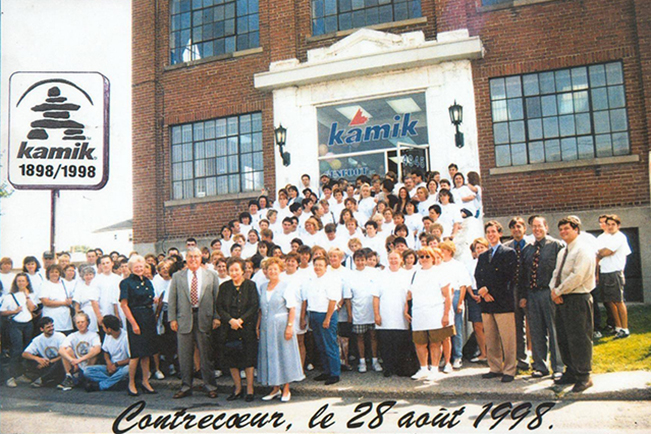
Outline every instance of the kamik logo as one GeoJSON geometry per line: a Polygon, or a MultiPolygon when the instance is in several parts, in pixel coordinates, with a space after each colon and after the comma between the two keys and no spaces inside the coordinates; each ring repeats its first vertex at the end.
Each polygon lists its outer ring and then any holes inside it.
{"type": "Polygon", "coordinates": [[[386,123],[375,125],[371,125],[361,128],[360,126],[366,124],[369,119],[363,114],[360,108],[351,121],[348,129],[338,129],[338,123],[334,121],[331,125],[327,146],[342,145],[351,145],[381,140],[392,139],[409,136],[418,136],[416,128],[419,120],[411,120],[411,113],[406,113],[402,115],[393,116],[394,124],[386,123]]]}

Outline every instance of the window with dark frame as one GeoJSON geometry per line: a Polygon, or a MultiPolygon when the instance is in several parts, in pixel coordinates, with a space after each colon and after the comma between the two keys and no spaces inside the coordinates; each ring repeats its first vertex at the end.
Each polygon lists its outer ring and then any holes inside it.
{"type": "Polygon", "coordinates": [[[312,32],[314,36],[379,24],[422,17],[421,0],[312,0],[312,32]]]}
{"type": "Polygon", "coordinates": [[[626,155],[630,153],[630,145],[622,62],[608,63],[490,79],[490,93],[496,163],[498,167],[626,155]]]}
{"type": "Polygon", "coordinates": [[[262,190],[264,183],[262,140],[262,124],[261,113],[254,113],[173,126],[170,129],[172,176],[172,196],[174,200],[206,197],[262,190]]]}
{"type": "Polygon", "coordinates": [[[259,47],[259,31],[258,0],[170,0],[170,43],[171,65],[259,47]]]}

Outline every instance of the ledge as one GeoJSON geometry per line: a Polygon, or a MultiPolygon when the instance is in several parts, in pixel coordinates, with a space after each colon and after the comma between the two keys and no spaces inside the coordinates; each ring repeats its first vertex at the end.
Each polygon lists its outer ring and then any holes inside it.
{"type": "Polygon", "coordinates": [[[234,194],[222,195],[199,198],[194,198],[175,200],[169,200],[164,202],[164,207],[167,208],[183,206],[188,206],[201,204],[215,202],[222,202],[234,200],[244,200],[256,198],[262,193],[258,192],[244,192],[234,194]]]}
{"type": "MultiPolygon", "coordinates": [[[[403,27],[427,23],[427,17],[420,17],[406,20],[384,23],[362,27],[375,30],[383,30],[403,27]]],[[[352,29],[344,30],[339,31],[316,36],[309,36],[304,39],[309,43],[347,36],[359,30],[361,28],[356,28],[352,29]]]]}
{"type": "Polygon", "coordinates": [[[254,74],[254,87],[259,90],[268,91],[276,89],[338,80],[377,73],[420,67],[449,61],[477,59],[483,57],[483,46],[479,37],[466,37],[468,38],[442,41],[427,41],[419,45],[396,48],[386,51],[377,52],[362,56],[335,58],[327,62],[322,61],[300,63],[296,60],[286,68],[254,74]]]}
{"type": "Polygon", "coordinates": [[[262,47],[258,47],[245,50],[238,51],[230,53],[226,53],[221,55],[208,57],[207,58],[195,60],[187,62],[180,63],[172,65],[166,65],[164,68],[164,72],[170,71],[202,65],[208,63],[246,56],[260,53],[264,52],[262,47]]]}
{"type": "Polygon", "coordinates": [[[515,7],[520,7],[534,5],[544,3],[552,2],[558,0],[512,0],[493,5],[481,6],[477,7],[477,11],[481,13],[507,9],[515,7]]]}
{"type": "Polygon", "coordinates": [[[490,175],[503,175],[517,173],[522,173],[540,171],[564,169],[580,167],[599,166],[617,164],[636,163],[640,161],[639,154],[631,155],[610,157],[579,160],[544,163],[533,164],[517,166],[501,167],[492,168],[488,171],[490,175]]]}

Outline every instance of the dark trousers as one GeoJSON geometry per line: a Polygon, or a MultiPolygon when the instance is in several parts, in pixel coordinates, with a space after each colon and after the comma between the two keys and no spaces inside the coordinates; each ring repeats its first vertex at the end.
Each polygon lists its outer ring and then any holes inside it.
{"type": "Polygon", "coordinates": [[[592,362],[593,339],[593,302],[590,293],[584,294],[567,294],[562,296],[564,303],[556,305],[556,325],[559,347],[562,359],[566,366],[566,375],[577,380],[577,382],[583,382],[589,380],[592,362]]]}
{"type": "Polygon", "coordinates": [[[193,324],[191,332],[186,334],[182,333],[177,333],[178,354],[182,380],[181,391],[188,391],[192,389],[194,366],[194,354],[195,342],[199,350],[201,373],[204,384],[204,388],[209,391],[215,390],[216,386],[211,351],[212,350],[210,333],[204,333],[199,330],[199,321],[197,312],[193,312],[193,324]]]}
{"type": "Polygon", "coordinates": [[[8,332],[10,340],[10,377],[18,377],[23,373],[22,364],[22,354],[24,350],[31,341],[33,328],[31,321],[26,323],[21,323],[10,320],[8,322],[8,332]]]}
{"type": "Polygon", "coordinates": [[[515,295],[515,302],[514,315],[515,321],[516,343],[516,350],[517,366],[524,368],[525,366],[529,366],[528,357],[526,351],[527,347],[526,342],[525,317],[525,310],[519,306],[519,300],[517,295],[515,295]]]}
{"type": "Polygon", "coordinates": [[[381,329],[377,331],[380,354],[382,358],[384,366],[384,370],[392,373],[396,373],[400,371],[399,366],[404,355],[410,351],[411,340],[409,334],[409,330],[387,330],[381,329]]]}
{"type": "Polygon", "coordinates": [[[335,310],[331,318],[329,328],[325,329],[322,325],[326,317],[326,313],[314,312],[310,311],[310,322],[316,346],[322,362],[324,372],[331,376],[340,376],[341,368],[339,348],[337,338],[338,315],[335,310]]]}
{"type": "Polygon", "coordinates": [[[62,361],[59,360],[42,369],[38,369],[38,363],[31,360],[26,360],[27,376],[31,379],[41,378],[43,386],[59,384],[64,378],[66,373],[62,361]]]}
{"type": "Polygon", "coordinates": [[[559,349],[555,321],[555,310],[549,289],[538,289],[536,290],[531,290],[527,300],[526,313],[530,327],[530,332],[532,348],[533,369],[545,373],[549,371],[546,364],[547,356],[549,351],[551,367],[554,373],[563,372],[563,364],[559,349]]]}
{"type": "Polygon", "coordinates": [[[599,289],[595,288],[590,293],[593,299],[593,324],[594,330],[601,330],[601,315],[599,307],[599,299],[600,301],[599,293],[599,289]]]}

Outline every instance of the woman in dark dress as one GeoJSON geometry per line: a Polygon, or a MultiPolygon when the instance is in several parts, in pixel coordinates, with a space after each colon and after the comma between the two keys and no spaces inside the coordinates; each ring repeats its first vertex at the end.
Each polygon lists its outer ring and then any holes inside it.
{"type": "Polygon", "coordinates": [[[245,370],[247,385],[246,402],[254,401],[254,391],[253,384],[258,344],[256,330],[258,322],[259,300],[257,289],[255,283],[244,278],[244,261],[239,258],[230,258],[227,263],[228,270],[231,280],[225,282],[220,285],[216,308],[222,322],[221,332],[223,333],[222,340],[224,344],[223,352],[226,365],[229,369],[235,385],[234,391],[226,400],[233,401],[243,396],[240,372],[241,368],[245,370]]]}
{"type": "Polygon", "coordinates": [[[130,353],[128,394],[135,397],[139,394],[135,382],[136,373],[139,361],[142,372],[142,386],[144,393],[149,394],[156,393],[149,383],[150,366],[149,357],[157,352],[155,348],[156,336],[156,324],[155,313],[152,307],[154,299],[154,289],[151,281],[144,276],[146,264],[145,260],[142,256],[134,255],[129,259],[128,263],[131,274],[120,282],[120,303],[126,317],[130,353]]]}

